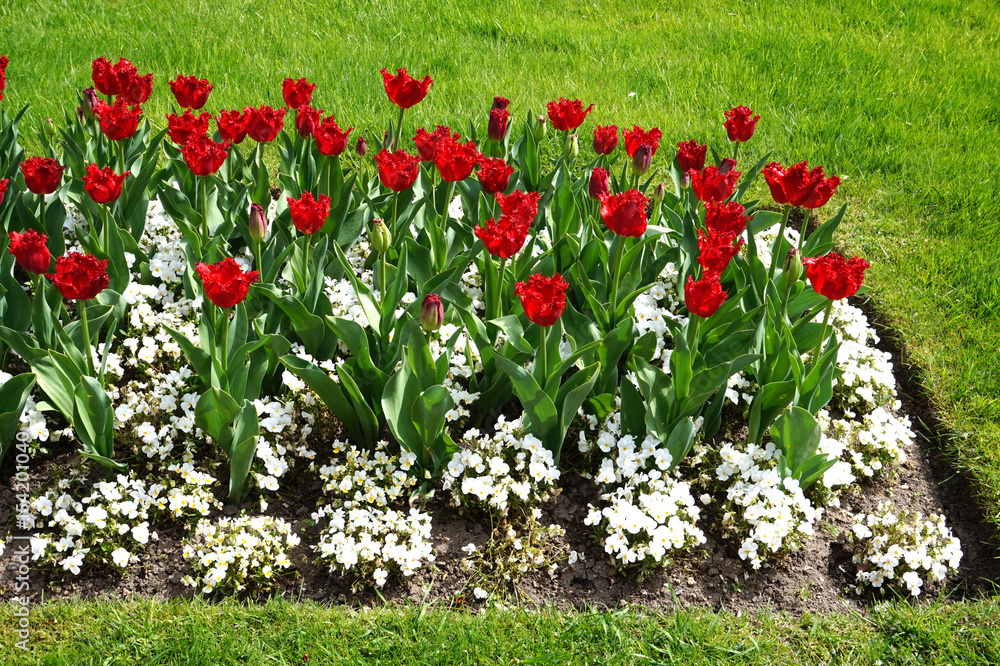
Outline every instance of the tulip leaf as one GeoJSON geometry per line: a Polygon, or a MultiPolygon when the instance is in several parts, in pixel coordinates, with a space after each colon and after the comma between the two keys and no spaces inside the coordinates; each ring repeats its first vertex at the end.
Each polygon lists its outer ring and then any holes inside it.
{"type": "Polygon", "coordinates": [[[35,374],[30,373],[22,373],[11,378],[0,387],[0,462],[2,462],[20,427],[20,418],[27,400],[36,382],[35,374]]]}
{"type": "Polygon", "coordinates": [[[335,349],[336,342],[331,335],[327,334],[328,329],[323,319],[313,314],[306,309],[302,302],[286,292],[278,290],[273,284],[256,284],[254,289],[276,304],[292,323],[292,330],[302,343],[307,353],[318,358],[327,358],[335,349]]]}
{"type": "Polygon", "coordinates": [[[750,407],[748,441],[756,443],[760,443],[768,429],[777,417],[794,399],[796,386],[794,381],[781,381],[764,384],[755,394],[750,407]]]}
{"type": "Polygon", "coordinates": [[[226,428],[232,433],[231,437],[232,445],[229,452],[230,464],[229,500],[237,503],[241,501],[249,489],[247,483],[256,452],[260,434],[259,425],[259,418],[255,407],[251,401],[247,400],[239,411],[232,429],[226,428]]]}
{"type": "MultiPolygon", "coordinates": [[[[413,403],[411,412],[414,426],[422,444],[423,450],[428,452],[431,457],[430,465],[426,466],[438,473],[447,462],[442,437],[447,412],[454,408],[454,402],[448,389],[441,385],[435,385],[426,389],[417,396],[413,403]]],[[[423,457],[422,451],[417,457],[423,457]]]]}
{"type": "Polygon", "coordinates": [[[195,422],[227,455],[231,455],[233,442],[233,436],[232,425],[241,408],[231,395],[218,388],[213,387],[206,390],[200,397],[195,407],[195,422]]]}
{"type": "Polygon", "coordinates": [[[196,346],[183,334],[165,325],[162,328],[174,339],[185,354],[189,362],[194,369],[196,374],[200,376],[203,381],[207,383],[212,371],[212,361],[210,356],[206,350],[196,346]]]}
{"type": "Polygon", "coordinates": [[[125,465],[113,462],[113,431],[114,417],[111,401],[98,380],[84,375],[74,391],[73,422],[74,430],[84,446],[85,451],[96,456],[98,461],[120,471],[127,469],[125,465]]]}
{"type": "Polygon", "coordinates": [[[495,359],[511,380],[514,392],[521,404],[525,414],[527,429],[544,442],[548,440],[548,433],[559,427],[559,414],[553,401],[542,389],[532,375],[522,366],[500,355],[496,355],[495,359]]]}
{"type": "Polygon", "coordinates": [[[806,240],[802,247],[803,256],[808,257],[818,257],[826,254],[834,247],[833,237],[845,214],[847,208],[847,204],[843,204],[837,213],[829,220],[818,227],[806,240]]]}

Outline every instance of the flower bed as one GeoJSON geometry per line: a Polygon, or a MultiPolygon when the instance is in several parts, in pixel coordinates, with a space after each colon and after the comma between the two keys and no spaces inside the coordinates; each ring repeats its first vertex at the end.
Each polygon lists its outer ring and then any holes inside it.
{"type": "MultiPolygon", "coordinates": [[[[591,158],[582,155],[578,132],[591,109],[562,98],[518,124],[499,96],[489,113],[484,140],[442,128],[415,132],[416,155],[401,149],[406,110],[422,101],[432,82],[383,71],[385,89],[398,114],[381,139],[354,141],[355,160],[342,159],[352,134],[311,106],[314,87],[303,79],[283,82],[284,107],[222,111],[210,138],[211,114],[201,113],[213,86],[189,76],[170,82],[183,114],[168,114],[166,130],[155,134],[140,112],[153,87],[130,63],[98,60],[90,89],[45,158],[21,159],[17,120],[3,118],[0,217],[11,234],[0,267],[0,339],[11,352],[0,379],[0,425],[18,499],[13,535],[29,538],[34,562],[68,577],[140,567],[164,530],[180,552],[183,583],[201,594],[268,591],[282,575],[318,568],[356,590],[391,587],[434,568],[450,548],[434,538],[434,517],[452,511],[489,526],[480,542],[464,545],[458,566],[479,598],[503,603],[535,571],[551,577],[582,559],[565,530],[585,528],[592,553],[625,577],[644,578],[721,543],[738,557],[745,575],[783,563],[812,539],[846,492],[895,475],[914,445],[910,421],[900,411],[891,364],[862,312],[845,300],[861,291],[866,261],[831,251],[845,207],[824,221],[820,213],[841,182],[818,167],[735,160],[759,119],[743,106],[725,113],[731,156],[707,162],[707,147],[688,140],[664,161],[659,129],[596,127],[591,158]],[[568,478],[595,488],[573,525],[558,523],[558,498],[568,478]],[[30,474],[33,456],[81,453],[41,477],[30,474]],[[787,225],[794,210],[818,223],[807,236],[787,225]],[[262,148],[276,141],[281,169],[271,175],[262,148]],[[757,175],[763,173],[771,199],[751,200],[757,175]],[[284,130],[287,110],[295,110],[294,134],[284,130]],[[238,147],[248,137],[257,144],[244,155],[238,147]]],[[[852,531],[859,593],[868,585],[916,594],[958,567],[962,552],[943,521],[892,531],[882,513],[852,531]]]]}

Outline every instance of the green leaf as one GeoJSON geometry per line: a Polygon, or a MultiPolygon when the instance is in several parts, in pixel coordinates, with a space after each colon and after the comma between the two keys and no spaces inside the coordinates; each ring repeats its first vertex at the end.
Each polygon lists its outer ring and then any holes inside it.
{"type": "Polygon", "coordinates": [[[280,357],[281,363],[308,385],[331,411],[335,418],[341,421],[354,438],[367,446],[372,446],[375,441],[370,441],[362,427],[355,407],[344,393],[342,386],[329,377],[326,372],[317,366],[292,354],[280,357]]]}
{"type": "Polygon", "coordinates": [[[666,442],[666,447],[671,455],[671,464],[670,469],[674,468],[686,457],[692,446],[697,433],[697,429],[692,418],[688,417],[680,421],[672,430],[666,442]]]}
{"type": "Polygon", "coordinates": [[[233,431],[231,427],[236,417],[240,412],[240,405],[227,393],[217,388],[213,387],[208,389],[201,395],[195,408],[195,424],[215,441],[221,449],[231,456],[233,441],[233,431]]]}
{"type": "Polygon", "coordinates": [[[781,381],[766,384],[759,389],[752,402],[750,411],[748,441],[759,443],[775,419],[791,402],[794,398],[796,387],[794,381],[781,381]]]}
{"type": "Polygon", "coordinates": [[[230,468],[229,497],[230,501],[237,503],[241,501],[248,491],[247,482],[255,455],[260,432],[257,412],[252,402],[245,401],[237,416],[231,435],[233,444],[230,453],[230,468]]]}
{"type": "Polygon", "coordinates": [[[20,418],[27,400],[36,381],[35,376],[31,373],[23,373],[13,377],[0,387],[0,462],[1,464],[20,427],[20,418]]]}
{"type": "Polygon", "coordinates": [[[548,433],[559,427],[559,414],[553,401],[542,389],[531,374],[523,367],[504,357],[496,354],[495,359],[511,380],[514,392],[521,404],[525,414],[527,430],[543,441],[548,441],[548,433]]]}
{"type": "Polygon", "coordinates": [[[817,228],[807,239],[803,245],[802,252],[804,257],[815,257],[827,254],[834,247],[833,237],[836,230],[844,217],[848,204],[843,204],[835,216],[817,228]]]}
{"type": "Polygon", "coordinates": [[[74,411],[73,426],[84,447],[85,452],[93,459],[113,469],[123,471],[127,469],[126,465],[113,461],[114,450],[113,433],[114,416],[111,401],[98,380],[84,375],[74,391],[74,411]]]}
{"type": "Polygon", "coordinates": [[[437,475],[446,463],[441,436],[444,427],[446,413],[455,406],[449,390],[441,385],[435,385],[421,392],[414,401],[411,412],[414,426],[426,452],[431,456],[431,468],[437,475]]]}

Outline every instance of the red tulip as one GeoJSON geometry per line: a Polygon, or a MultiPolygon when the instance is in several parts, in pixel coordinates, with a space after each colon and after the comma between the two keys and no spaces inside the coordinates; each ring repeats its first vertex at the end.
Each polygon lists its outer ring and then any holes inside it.
{"type": "Polygon", "coordinates": [[[108,260],[100,260],[93,256],[70,251],[66,256],[56,258],[55,267],[55,273],[46,274],[47,278],[51,279],[63,298],[79,300],[89,300],[95,297],[109,285],[109,277],[106,269],[108,260]]]}
{"type": "Polygon", "coordinates": [[[424,99],[430,86],[433,82],[430,76],[425,76],[422,80],[418,80],[408,75],[406,69],[399,68],[395,77],[385,69],[380,70],[383,76],[383,80],[386,92],[392,103],[403,109],[409,109],[424,99]]]}
{"type": "Polygon", "coordinates": [[[228,257],[214,264],[197,263],[195,267],[197,273],[203,284],[206,297],[216,306],[224,308],[232,307],[241,302],[246,298],[251,284],[259,280],[259,270],[246,273],[234,259],[228,257]]]}
{"type": "Polygon", "coordinates": [[[692,183],[692,187],[698,199],[706,203],[720,203],[726,200],[733,194],[738,180],[742,173],[733,169],[735,161],[729,158],[725,158],[721,169],[711,165],[700,171],[693,170],[687,171],[692,183]]]}
{"type": "Polygon", "coordinates": [[[4,55],[5,56],[0,56],[0,100],[4,99],[3,98],[3,92],[6,88],[6,68],[9,62],[8,58],[4,55]]]}
{"type": "Polygon", "coordinates": [[[226,160],[230,146],[228,142],[217,143],[203,134],[190,138],[182,148],[182,152],[185,162],[196,176],[206,177],[217,172],[226,160]]]}
{"type": "Polygon", "coordinates": [[[497,193],[495,197],[504,216],[508,216],[529,226],[533,223],[538,211],[538,204],[542,195],[536,192],[527,193],[517,190],[508,195],[497,193]]]}
{"type": "Polygon", "coordinates": [[[349,133],[355,128],[351,127],[343,132],[336,123],[333,114],[322,121],[317,127],[313,135],[320,153],[329,156],[339,156],[346,148],[349,133]]]}
{"type": "Polygon", "coordinates": [[[506,135],[510,116],[510,112],[505,108],[494,108],[490,110],[490,114],[487,134],[489,142],[497,143],[501,142],[506,135]]]}
{"type": "Polygon", "coordinates": [[[818,208],[826,204],[841,182],[839,177],[826,177],[822,166],[815,167],[812,171],[808,170],[807,162],[803,161],[785,170],[778,162],[769,163],[762,170],[773,197],[777,203],[812,209],[818,208]]]}
{"type": "Polygon", "coordinates": [[[742,234],[747,228],[747,219],[744,206],[736,202],[732,202],[724,204],[714,204],[710,203],[705,205],[705,225],[708,230],[720,233],[729,233],[735,236],[742,234]]]}
{"type": "Polygon", "coordinates": [[[491,110],[498,109],[507,110],[510,103],[510,100],[506,98],[495,95],[491,110]]]}
{"type": "Polygon", "coordinates": [[[196,116],[189,110],[185,110],[182,115],[170,114],[165,115],[168,121],[168,134],[171,140],[178,146],[184,146],[192,137],[206,134],[208,130],[212,117],[210,113],[206,112],[196,116]]]}
{"type": "Polygon", "coordinates": [[[742,239],[737,242],[734,234],[723,232],[709,231],[707,235],[703,230],[698,229],[698,240],[699,252],[698,263],[702,266],[704,274],[713,274],[720,275],[725,269],[733,257],[737,254],[744,243],[742,239]]]}
{"type": "Polygon", "coordinates": [[[297,200],[291,197],[286,197],[294,226],[301,234],[310,235],[322,228],[329,214],[331,199],[325,195],[321,195],[315,200],[310,192],[306,192],[297,200]]]}
{"type": "Polygon", "coordinates": [[[119,177],[110,167],[100,168],[95,164],[88,164],[84,181],[85,189],[89,196],[98,204],[108,204],[117,200],[121,195],[124,181],[131,172],[127,171],[119,177]]]}
{"type": "Polygon", "coordinates": [[[2,204],[9,182],[9,179],[0,179],[0,204],[2,204]]]}
{"type": "Polygon", "coordinates": [[[51,255],[47,245],[48,235],[40,234],[34,230],[29,230],[24,233],[10,232],[9,236],[10,240],[9,251],[15,258],[18,264],[26,271],[33,274],[41,274],[48,270],[51,260],[51,255]]]}
{"type": "Polygon", "coordinates": [[[515,169],[506,163],[502,158],[485,158],[479,160],[479,170],[477,174],[483,191],[489,194],[495,194],[499,192],[503,192],[507,187],[509,183],[509,178],[515,169]]]}
{"type": "Polygon", "coordinates": [[[710,317],[717,312],[727,297],[727,291],[722,290],[718,274],[704,274],[696,283],[689,274],[684,290],[685,304],[690,313],[705,318],[710,317]]]}
{"type": "Polygon", "coordinates": [[[238,110],[221,110],[216,120],[220,136],[223,140],[228,141],[232,144],[239,144],[247,137],[247,127],[249,120],[249,114],[245,110],[242,112],[238,110]]]}
{"type": "Polygon", "coordinates": [[[530,275],[528,283],[518,282],[515,286],[515,293],[519,296],[525,313],[532,322],[544,327],[550,326],[556,323],[564,311],[566,299],[565,292],[568,288],[568,284],[559,273],[549,278],[537,273],[530,275]]]}
{"type": "Polygon", "coordinates": [[[614,151],[618,144],[619,140],[617,126],[613,125],[607,126],[598,126],[594,129],[593,136],[593,149],[596,154],[601,155],[609,155],[614,151]]]}
{"type": "Polygon", "coordinates": [[[317,85],[309,83],[305,78],[301,78],[294,80],[290,78],[286,78],[282,84],[282,93],[285,104],[290,108],[298,110],[302,107],[310,104],[312,99],[312,94],[317,85]]]}
{"type": "Polygon", "coordinates": [[[121,95],[123,102],[133,105],[140,105],[146,103],[152,93],[153,79],[154,73],[149,73],[142,76],[135,75],[132,79],[129,86],[121,95]]]}
{"type": "Polygon", "coordinates": [[[606,169],[598,167],[593,170],[588,185],[588,193],[590,197],[595,200],[600,200],[605,196],[610,194],[610,189],[609,174],[606,169]]]}
{"type": "Polygon", "coordinates": [[[483,227],[475,227],[474,231],[477,237],[482,240],[487,250],[491,255],[501,258],[510,258],[522,248],[525,242],[530,225],[520,220],[505,216],[501,216],[500,220],[488,219],[483,227]]]}
{"type": "Polygon", "coordinates": [[[621,237],[638,237],[644,234],[648,224],[645,207],[649,200],[638,190],[633,189],[619,195],[607,195],[602,198],[600,212],[603,220],[608,229],[621,237]]]}
{"type": "Polygon", "coordinates": [[[41,195],[54,193],[59,186],[66,167],[62,166],[53,158],[33,157],[20,163],[26,186],[29,191],[41,195]]]}
{"type": "Polygon", "coordinates": [[[321,121],[323,110],[313,108],[307,105],[303,105],[297,109],[295,123],[296,131],[301,138],[308,138],[313,136],[316,128],[321,121]]]}
{"type": "Polygon", "coordinates": [[[428,332],[432,332],[439,329],[443,322],[444,315],[442,302],[440,296],[436,294],[429,294],[424,297],[422,302],[419,319],[421,327],[428,332]]]}
{"type": "Polygon", "coordinates": [[[839,300],[853,295],[862,287],[865,270],[871,266],[864,258],[856,257],[848,260],[833,252],[821,257],[810,257],[802,260],[809,280],[816,292],[831,300],[839,300]]]}
{"type": "Polygon", "coordinates": [[[110,140],[121,141],[130,138],[135,134],[142,111],[141,106],[127,104],[120,96],[113,105],[109,105],[103,101],[98,101],[94,109],[102,131],[110,140]]]}
{"type": "Polygon", "coordinates": [[[418,129],[414,138],[419,158],[423,162],[430,162],[435,160],[436,151],[438,146],[441,142],[450,140],[457,141],[460,136],[458,132],[452,133],[449,127],[437,125],[433,133],[429,133],[423,128],[418,129]]]}
{"type": "Polygon", "coordinates": [[[695,140],[678,143],[677,161],[681,172],[686,173],[692,170],[701,171],[704,167],[707,149],[707,145],[699,145],[695,140]]]}
{"type": "Polygon", "coordinates": [[[551,101],[547,103],[548,115],[554,128],[561,131],[574,131],[583,123],[586,117],[592,110],[594,105],[592,103],[587,109],[583,109],[581,100],[576,100],[570,101],[560,97],[558,101],[551,101]]]}
{"type": "Polygon", "coordinates": [[[127,60],[121,57],[117,64],[113,65],[104,58],[100,57],[92,62],[92,79],[97,89],[104,95],[119,95],[126,91],[130,88],[133,78],[137,76],[137,68],[127,60]]]}
{"type": "Polygon", "coordinates": [[[283,127],[283,121],[286,112],[284,108],[276,110],[266,105],[258,107],[248,107],[243,110],[248,114],[247,129],[247,134],[255,141],[259,143],[269,142],[275,139],[283,127]]]}
{"type": "Polygon", "coordinates": [[[169,85],[179,106],[195,110],[201,109],[207,102],[210,93],[214,87],[207,79],[199,79],[193,76],[178,76],[175,80],[169,81],[169,85]]]}
{"type": "Polygon", "coordinates": [[[761,116],[758,115],[751,117],[753,113],[747,106],[738,106],[725,112],[726,120],[724,124],[728,137],[731,142],[744,142],[750,140],[754,133],[756,125],[761,116]]]}
{"type": "Polygon", "coordinates": [[[375,156],[379,172],[380,180],[384,186],[398,193],[412,186],[418,176],[419,168],[419,159],[401,150],[392,153],[384,149],[375,156]]]}
{"type": "Polygon", "coordinates": [[[657,127],[647,132],[635,124],[632,130],[623,132],[623,137],[626,151],[629,156],[634,158],[640,147],[649,147],[650,158],[655,155],[662,133],[657,127]]]}
{"type": "Polygon", "coordinates": [[[357,140],[354,151],[357,156],[362,158],[366,157],[368,150],[366,142],[364,137],[360,136],[357,140]]]}
{"type": "Polygon", "coordinates": [[[476,148],[475,142],[470,141],[466,144],[451,139],[438,143],[435,153],[435,163],[444,181],[452,182],[462,181],[469,177],[482,156],[476,148]]]}

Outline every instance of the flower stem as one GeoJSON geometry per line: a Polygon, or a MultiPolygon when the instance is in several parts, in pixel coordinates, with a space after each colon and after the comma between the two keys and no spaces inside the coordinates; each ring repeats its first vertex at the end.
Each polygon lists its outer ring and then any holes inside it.
{"type": "Polygon", "coordinates": [[[209,239],[208,210],[207,198],[208,182],[208,176],[199,178],[200,192],[200,206],[202,214],[202,223],[203,257],[207,257],[207,247],[209,239]]]}
{"type": "Polygon", "coordinates": [[[771,254],[771,263],[768,274],[768,279],[773,280],[778,260],[777,254],[779,250],[781,241],[784,237],[784,234],[792,207],[790,204],[785,204],[782,218],[777,236],[773,242],[771,254]]]}
{"type": "Polygon", "coordinates": [[[228,351],[229,347],[228,343],[229,323],[229,308],[219,308],[219,314],[222,318],[221,327],[221,354],[220,359],[223,375],[225,377],[228,391],[228,351]]]}
{"type": "Polygon", "coordinates": [[[103,249],[106,255],[110,256],[110,231],[109,227],[110,217],[110,212],[106,206],[101,206],[103,221],[103,227],[102,231],[103,241],[103,249]]]}
{"type": "Polygon", "coordinates": [[[386,257],[386,252],[380,252],[380,298],[384,312],[386,296],[386,275],[388,263],[386,257]]]}
{"type": "Polygon", "coordinates": [[[500,316],[500,304],[504,294],[505,270],[507,259],[505,258],[501,258],[498,272],[497,285],[497,295],[494,301],[495,308],[492,317],[496,318],[500,316]]]}
{"type": "Polygon", "coordinates": [[[262,263],[261,242],[255,240],[252,247],[257,268],[261,272],[262,276],[265,272],[262,263]]]}
{"type": "Polygon", "coordinates": [[[400,139],[403,120],[405,112],[404,108],[400,107],[397,121],[396,132],[393,143],[391,147],[393,151],[398,150],[400,139]]]}
{"type": "Polygon", "coordinates": [[[306,235],[305,248],[305,259],[302,274],[301,295],[304,296],[308,285],[308,276],[311,264],[311,252],[312,240],[313,234],[306,235]]]}
{"type": "Polygon", "coordinates": [[[120,174],[124,174],[125,170],[125,151],[124,140],[122,140],[117,142],[118,145],[119,171],[120,174]]]}
{"type": "Polygon", "coordinates": [[[396,239],[402,238],[402,232],[398,225],[398,200],[402,193],[397,192],[393,198],[392,221],[393,238],[396,239]]]}
{"type": "Polygon", "coordinates": [[[549,327],[545,326],[540,326],[539,342],[539,346],[535,361],[536,366],[533,373],[539,385],[543,387],[546,383],[547,377],[547,368],[546,335],[549,327]]]}
{"type": "Polygon", "coordinates": [[[95,369],[90,342],[90,336],[88,319],[87,315],[86,302],[81,300],[77,300],[77,307],[82,329],[84,349],[89,373],[89,376],[96,377],[95,369]]]}
{"type": "Polygon", "coordinates": [[[610,302],[611,308],[609,314],[609,331],[614,330],[616,322],[616,313],[618,301],[618,291],[619,287],[621,266],[623,255],[623,248],[622,248],[627,238],[619,236],[616,240],[614,251],[613,263],[614,265],[612,287],[610,297],[610,302]]]}
{"type": "Polygon", "coordinates": [[[733,143],[735,144],[732,160],[737,161],[738,155],[740,150],[741,142],[737,141],[733,143]]]}
{"type": "Polygon", "coordinates": [[[821,333],[819,340],[812,354],[812,364],[817,363],[823,347],[826,336],[828,325],[834,301],[830,300],[825,310],[821,333]]]}
{"type": "Polygon", "coordinates": [[[47,230],[46,229],[46,210],[47,206],[46,201],[46,195],[43,194],[39,195],[41,199],[41,216],[40,223],[43,231],[47,230]]]}
{"type": "Polygon", "coordinates": [[[800,232],[797,245],[797,249],[801,251],[804,241],[806,235],[810,210],[806,208],[802,208],[803,214],[803,220],[801,226],[800,232]]]}

